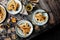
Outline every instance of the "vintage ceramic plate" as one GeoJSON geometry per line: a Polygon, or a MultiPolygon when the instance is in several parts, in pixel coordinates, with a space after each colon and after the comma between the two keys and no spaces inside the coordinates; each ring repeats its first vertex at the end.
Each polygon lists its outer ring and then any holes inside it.
{"type": "Polygon", "coordinates": [[[2,20],[0,22],[1,23],[5,20],[6,16],[6,10],[5,9],[1,4],[0,7],[4,9],[3,12],[4,10],[4,15],[2,20]]]}
{"type": "MultiPolygon", "coordinates": [[[[21,2],[19,0],[15,0],[16,3],[19,3],[19,7],[17,11],[14,11],[14,10],[10,11],[7,9],[8,13],[15,15],[14,14],[18,14],[22,10],[22,5],[21,2]]],[[[7,6],[8,6],[9,3],[11,2],[11,0],[7,3],[7,6]]],[[[7,7],[6,7],[7,8],[7,7]]]]}
{"type": "Polygon", "coordinates": [[[27,37],[30,35],[31,35],[32,31],[33,31],[33,27],[31,23],[30,22],[25,20],[20,20],[22,21],[18,21],[17,23],[19,26],[22,22],[23,23],[27,22],[30,26],[31,28],[29,33],[30,34],[24,35],[22,31],[17,27],[15,27],[16,33],[18,36],[26,38],[27,37]]]}
{"type": "Polygon", "coordinates": [[[48,15],[47,12],[41,9],[37,9],[39,10],[34,11],[33,15],[31,16],[33,16],[32,19],[33,24],[39,25],[43,25],[47,23],[48,19],[48,15]],[[35,15],[38,11],[39,12],[44,16],[46,17],[45,21],[43,22],[37,22],[35,19],[35,15]]]}

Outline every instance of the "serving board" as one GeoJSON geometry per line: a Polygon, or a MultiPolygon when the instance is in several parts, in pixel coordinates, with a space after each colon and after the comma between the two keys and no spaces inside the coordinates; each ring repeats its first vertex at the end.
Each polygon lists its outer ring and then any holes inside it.
{"type": "MultiPolygon", "coordinates": [[[[60,4],[59,5],[60,1],[60,0],[39,0],[39,4],[38,2],[37,4],[33,11],[35,11],[37,9],[43,9],[47,11],[45,12],[47,12],[49,16],[49,20],[48,21],[45,25],[41,26],[39,26],[39,30],[35,30],[35,26],[33,32],[30,36],[26,38],[22,38],[18,36],[18,39],[21,40],[29,40],[34,37],[48,30],[49,29],[53,28],[54,26],[60,23],[59,19],[60,21],[60,6],[59,8],[60,4]]],[[[12,15],[7,12],[7,16],[5,21],[3,23],[4,25],[8,24],[6,23],[8,19],[12,16],[16,17],[18,20],[22,18],[23,16],[23,20],[24,19],[28,20],[27,16],[23,15],[18,15],[20,14],[14,15],[12,15]]],[[[13,24],[12,22],[11,24],[13,24]]],[[[34,25],[33,24],[33,26],[34,26],[34,25]]]]}

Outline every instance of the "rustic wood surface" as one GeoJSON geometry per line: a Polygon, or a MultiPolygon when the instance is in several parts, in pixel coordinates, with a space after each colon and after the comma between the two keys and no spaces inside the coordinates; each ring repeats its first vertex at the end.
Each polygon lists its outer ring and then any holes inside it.
{"type": "Polygon", "coordinates": [[[57,24],[60,23],[59,19],[60,21],[60,1],[58,0],[50,0],[48,1],[47,2],[55,18],[57,24]]]}

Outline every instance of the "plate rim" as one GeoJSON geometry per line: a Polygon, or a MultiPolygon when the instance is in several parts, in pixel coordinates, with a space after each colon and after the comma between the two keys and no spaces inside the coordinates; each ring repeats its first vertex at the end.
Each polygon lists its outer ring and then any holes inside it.
{"type": "Polygon", "coordinates": [[[41,12],[41,10],[42,10],[42,13],[44,11],[47,16],[47,17],[46,21],[41,24],[42,23],[37,23],[34,21],[36,25],[42,26],[43,25],[47,23],[49,18],[48,13],[44,10],[43,9],[38,9],[34,11],[33,14],[32,23],[34,19],[34,14],[35,16],[36,12],[41,12]]]}
{"type": "MultiPolygon", "coordinates": [[[[19,5],[21,5],[19,8],[19,10],[15,12],[15,10],[13,13],[13,9],[11,13],[7,8],[6,6],[7,11],[9,14],[13,14],[13,15],[17,14],[22,10],[22,4],[19,0],[15,0],[15,2],[19,3],[19,5]]],[[[12,1],[10,0],[9,0],[7,4],[8,7],[8,4],[12,1]]]]}
{"type": "Polygon", "coordinates": [[[6,12],[5,8],[1,5],[0,6],[1,7],[3,8],[5,12],[4,13],[5,16],[2,21],[0,21],[1,24],[6,18],[6,12]]]}
{"type": "MultiPolygon", "coordinates": [[[[31,25],[31,27],[30,34],[28,34],[27,36],[23,36],[25,35],[20,36],[22,34],[19,35],[19,32],[17,35],[19,36],[25,38],[31,35],[33,31],[33,27],[32,23],[26,20],[22,20],[17,22],[18,23],[19,22],[26,21],[30,23],[31,25]]],[[[18,30],[16,26],[16,29],[15,27],[16,31],[18,30]]]]}

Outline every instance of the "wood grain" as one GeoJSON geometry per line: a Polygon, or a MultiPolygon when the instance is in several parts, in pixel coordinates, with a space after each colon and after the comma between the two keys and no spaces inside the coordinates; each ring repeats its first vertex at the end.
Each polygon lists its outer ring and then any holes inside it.
{"type": "Polygon", "coordinates": [[[60,0],[46,0],[46,2],[49,6],[55,18],[57,24],[60,23],[60,0]]]}

